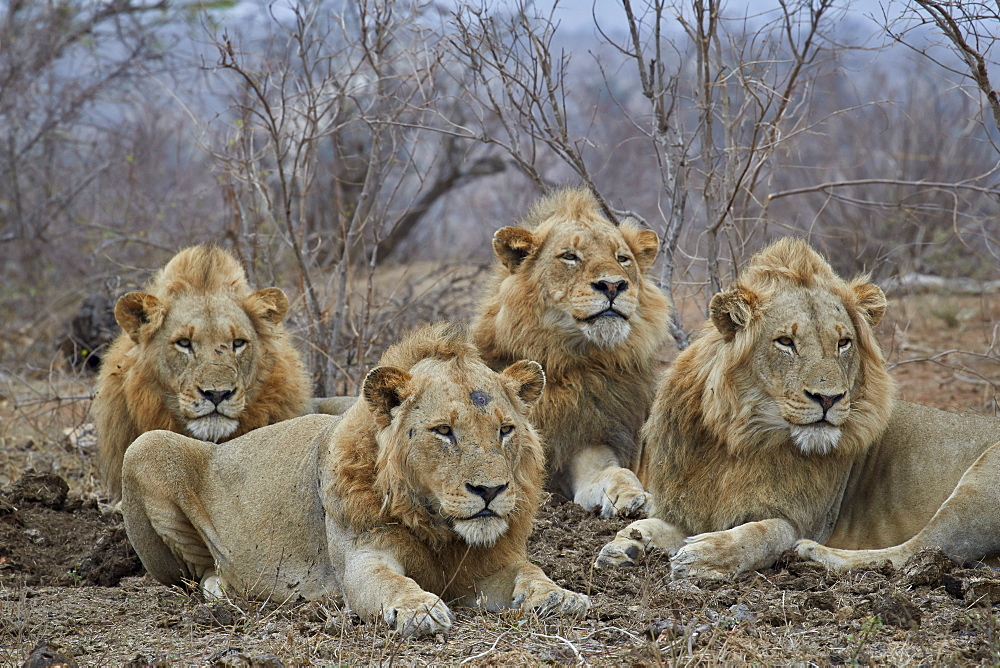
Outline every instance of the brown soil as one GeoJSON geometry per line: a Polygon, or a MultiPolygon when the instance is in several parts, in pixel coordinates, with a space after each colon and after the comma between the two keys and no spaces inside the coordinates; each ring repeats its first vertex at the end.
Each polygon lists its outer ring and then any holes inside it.
{"type": "MultiPolygon", "coordinates": [[[[206,604],[197,594],[159,585],[145,576],[124,535],[119,515],[96,500],[91,445],[76,437],[43,439],[2,404],[3,414],[0,489],[0,665],[173,665],[275,666],[378,663],[499,665],[553,663],[637,664],[672,663],[965,664],[1000,663],[1000,571],[954,564],[938,552],[922,553],[903,569],[867,569],[834,577],[817,565],[787,558],[773,568],[725,581],[670,581],[668,559],[654,554],[636,568],[596,571],[590,567],[597,552],[626,522],[602,520],[559,498],[549,498],[537,519],[528,554],[559,584],[592,595],[593,610],[582,620],[540,619],[517,612],[487,613],[460,608],[450,635],[402,641],[380,625],[365,624],[333,605],[314,603],[278,608],[257,603],[206,604]],[[47,472],[24,471],[29,464],[47,472]]],[[[992,335],[1000,316],[998,301],[966,298],[940,301],[925,295],[902,301],[880,331],[903,397],[950,409],[993,413],[1000,373],[992,335]]]]}

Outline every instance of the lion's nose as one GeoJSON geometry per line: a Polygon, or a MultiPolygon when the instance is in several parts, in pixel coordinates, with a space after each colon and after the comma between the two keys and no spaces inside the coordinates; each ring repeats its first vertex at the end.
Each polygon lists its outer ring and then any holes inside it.
{"type": "Polygon", "coordinates": [[[628,286],[628,282],[625,280],[613,281],[603,280],[599,280],[592,283],[593,289],[606,295],[612,301],[618,294],[627,290],[628,286]]]}
{"type": "Polygon", "coordinates": [[[216,406],[233,396],[234,392],[231,390],[204,390],[199,388],[200,395],[209,400],[216,406]]]}
{"type": "Polygon", "coordinates": [[[821,405],[824,411],[824,414],[846,395],[843,393],[832,395],[828,395],[810,392],[807,390],[803,392],[809,399],[821,405]]]}
{"type": "Polygon", "coordinates": [[[497,486],[482,486],[466,483],[465,486],[468,491],[479,496],[484,499],[485,505],[488,506],[491,501],[508,488],[508,484],[505,484],[497,486]]]}

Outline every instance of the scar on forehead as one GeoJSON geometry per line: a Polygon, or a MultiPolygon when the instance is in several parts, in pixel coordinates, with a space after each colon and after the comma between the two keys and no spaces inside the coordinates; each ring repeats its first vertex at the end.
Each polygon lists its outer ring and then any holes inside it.
{"type": "Polygon", "coordinates": [[[492,400],[492,398],[488,393],[476,390],[470,394],[470,398],[474,406],[478,408],[483,408],[489,404],[492,400]]]}

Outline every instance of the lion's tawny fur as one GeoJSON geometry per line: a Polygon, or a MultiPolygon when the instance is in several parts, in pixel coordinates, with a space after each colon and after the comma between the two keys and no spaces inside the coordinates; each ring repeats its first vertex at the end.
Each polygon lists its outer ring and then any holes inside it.
{"type": "Polygon", "coordinates": [[[755,255],[731,288],[714,296],[701,337],[679,355],[661,381],[649,419],[643,428],[640,479],[655,495],[653,516],[630,524],[600,551],[597,566],[628,564],[652,546],[671,552],[671,575],[717,577],[769,566],[787,549],[840,570],[888,560],[900,567],[921,548],[938,547],[956,559],[976,559],[1000,553],[1000,491],[995,482],[1000,472],[1000,420],[990,417],[950,413],[898,400],[874,331],[888,304],[880,289],[863,276],[846,282],[801,239],[782,239],[755,255]]]}
{"type": "MultiPolygon", "coordinates": [[[[412,498],[412,481],[406,476],[408,451],[404,434],[388,433],[376,442],[380,427],[365,402],[359,400],[344,416],[331,450],[335,451],[330,496],[340,499],[340,518],[357,532],[369,532],[377,527],[400,523],[408,528],[406,532],[385,532],[375,541],[378,547],[394,546],[394,550],[404,555],[404,568],[424,589],[440,594],[447,600],[458,595],[474,581],[496,571],[505,564],[524,558],[526,541],[540,501],[544,463],[541,442],[535,437],[529,437],[510,466],[523,491],[517,510],[509,519],[510,527],[492,547],[468,546],[446,525],[412,498]]],[[[455,325],[438,324],[429,327],[391,347],[380,358],[379,365],[409,369],[424,359],[452,360],[459,369],[470,360],[479,360],[479,352],[469,341],[464,329],[455,325]]],[[[509,394],[508,399],[516,405],[523,402],[515,395],[509,394]]]]}
{"type": "MultiPolygon", "coordinates": [[[[242,379],[245,405],[237,417],[238,427],[220,440],[233,438],[259,427],[304,414],[310,394],[310,381],[299,356],[280,321],[287,309],[287,299],[275,287],[254,293],[239,262],[229,252],[215,246],[203,245],[182,250],[148,282],[145,293],[131,293],[121,299],[115,315],[121,315],[123,300],[134,297],[148,307],[134,323],[134,330],[120,333],[103,360],[92,410],[97,430],[102,478],[112,498],[119,497],[122,458],[128,445],[147,430],[163,429],[186,434],[184,419],[174,404],[180,378],[172,377],[171,367],[161,361],[166,350],[173,345],[173,332],[162,331],[168,326],[191,337],[211,319],[221,335],[232,339],[233,323],[248,318],[251,326],[242,332],[252,350],[252,364],[245,365],[248,375],[242,379]]],[[[197,383],[197,377],[184,382],[197,383]]]]}
{"type": "Polygon", "coordinates": [[[587,609],[588,598],[559,588],[526,558],[526,541],[540,501],[544,461],[540,438],[525,417],[545,384],[540,365],[523,359],[497,374],[484,365],[461,327],[437,325],[422,328],[388,349],[364,380],[360,399],[341,417],[311,415],[262,428],[219,447],[160,430],[143,436],[125,455],[123,511],[129,536],[150,573],[162,582],[175,585],[184,577],[202,581],[220,579],[224,591],[281,601],[293,598],[321,598],[342,593],[351,609],[367,620],[382,618],[403,634],[445,632],[451,623],[447,603],[554,610],[573,615],[587,609]],[[189,524],[204,541],[192,538],[189,524]]]}
{"type": "Polygon", "coordinates": [[[837,276],[826,261],[801,240],[786,238],[755,254],[727,294],[739,294],[739,304],[753,306],[736,316],[745,330],[741,336],[729,341],[711,319],[704,324],[699,338],[678,355],[661,380],[650,418],[642,428],[643,462],[639,477],[655,495],[662,490],[662,503],[657,515],[678,525],[691,534],[731,527],[752,519],[775,516],[788,517],[804,531],[813,531],[818,506],[830,505],[856,457],[860,457],[888,425],[895,388],[861,302],[867,276],[848,282],[837,276]],[[810,458],[791,445],[788,432],[770,428],[758,420],[759,382],[750,361],[767,336],[760,329],[766,309],[778,292],[792,288],[831,291],[842,299],[856,330],[862,365],[852,392],[852,415],[833,454],[810,458]],[[677,502],[677,489],[684,489],[684,502],[677,502]]]}
{"type": "Polygon", "coordinates": [[[502,228],[493,243],[500,257],[491,283],[479,305],[472,331],[475,342],[492,368],[500,368],[514,360],[526,357],[541,362],[548,378],[545,392],[532,411],[532,419],[544,437],[551,486],[570,495],[565,469],[574,455],[588,445],[607,444],[616,454],[620,467],[633,467],[638,433],[652,402],[658,365],[657,357],[668,336],[669,301],[647,274],[659,248],[655,234],[627,220],[616,227],[603,216],[597,199],[586,189],[569,187],[542,199],[519,225],[531,239],[527,247],[518,238],[501,248],[503,233],[519,228],[502,228]],[[627,278],[637,305],[627,321],[631,328],[625,339],[613,345],[602,346],[588,340],[566,322],[573,306],[569,301],[574,290],[591,291],[591,283],[604,272],[618,272],[627,278]],[[577,249],[584,264],[594,263],[594,270],[584,267],[575,276],[560,272],[562,264],[556,255],[562,247],[577,249]],[[615,263],[615,242],[629,250],[635,261],[623,268],[615,263]],[[512,248],[525,257],[509,261],[501,253],[512,248]]]}

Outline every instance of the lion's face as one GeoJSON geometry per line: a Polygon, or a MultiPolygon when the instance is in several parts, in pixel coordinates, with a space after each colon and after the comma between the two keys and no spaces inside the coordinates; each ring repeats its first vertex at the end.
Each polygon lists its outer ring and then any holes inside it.
{"type": "Polygon", "coordinates": [[[284,293],[276,288],[267,288],[240,299],[232,294],[179,294],[168,305],[147,293],[130,293],[121,298],[115,314],[122,326],[138,342],[137,354],[152,358],[165,406],[180,426],[192,436],[201,440],[218,441],[231,435],[238,429],[240,416],[259,388],[261,359],[261,341],[259,328],[268,322],[277,324],[287,311],[288,303],[284,293]]]}
{"type": "Polygon", "coordinates": [[[746,421],[738,429],[761,436],[786,434],[804,454],[828,454],[839,448],[844,434],[878,413],[871,410],[871,397],[864,397],[867,383],[880,382],[886,371],[871,329],[883,315],[886,301],[880,289],[868,282],[858,282],[833,289],[817,286],[788,285],[761,295],[740,286],[712,298],[712,321],[735,352],[727,358],[729,366],[721,365],[711,373],[716,394],[731,391],[750,414],[735,421],[746,421]]]}
{"type": "Polygon", "coordinates": [[[494,250],[511,274],[500,288],[507,293],[508,303],[532,299],[542,327],[559,332],[566,340],[608,348],[617,347],[628,338],[633,328],[633,319],[640,316],[643,273],[648,269],[657,254],[660,241],[654,232],[639,229],[627,221],[617,228],[602,218],[580,220],[568,219],[549,221],[535,232],[515,227],[503,227],[494,236],[494,250]]]}
{"type": "Polygon", "coordinates": [[[836,447],[844,424],[850,416],[852,395],[860,369],[856,345],[856,330],[841,300],[831,293],[803,288],[792,288],[777,294],[762,318],[758,342],[752,363],[767,397],[760,405],[761,413],[778,428],[788,430],[793,440],[804,453],[826,454],[836,447]]]}
{"type": "Polygon", "coordinates": [[[539,438],[526,417],[529,405],[539,396],[544,385],[544,373],[536,362],[520,361],[498,374],[480,362],[427,359],[413,366],[409,372],[390,366],[375,367],[365,380],[363,394],[379,425],[379,485],[385,489],[389,503],[420,508],[448,527],[470,545],[491,546],[509,528],[512,516],[526,501],[531,489],[540,488],[543,459],[539,438]]]}

